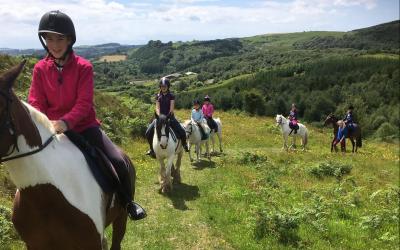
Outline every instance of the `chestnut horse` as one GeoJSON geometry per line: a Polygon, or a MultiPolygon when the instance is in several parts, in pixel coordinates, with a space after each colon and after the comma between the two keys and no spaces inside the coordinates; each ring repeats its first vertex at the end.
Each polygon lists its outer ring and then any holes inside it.
{"type": "MultiPolygon", "coordinates": [[[[345,138],[349,138],[352,144],[352,153],[357,152],[357,149],[362,147],[362,143],[361,130],[360,126],[357,124],[353,129],[353,130],[348,132],[348,134],[345,138]],[[356,140],[356,142],[353,141],[356,140]]],[[[324,122],[324,126],[329,125],[327,124],[332,124],[333,128],[333,132],[334,136],[332,141],[331,144],[331,152],[333,152],[335,139],[336,139],[338,130],[338,125],[337,123],[339,119],[333,114],[329,114],[325,120],[324,122]]]]}
{"type": "MultiPolygon", "coordinates": [[[[104,249],[107,244],[104,235],[105,228],[112,223],[113,229],[111,250],[121,249],[120,245],[125,233],[127,218],[126,210],[115,200],[116,196],[104,193],[94,178],[81,151],[63,134],[56,135],[51,122],[46,116],[28,104],[19,100],[12,88],[13,84],[23,68],[25,61],[0,76],[0,162],[7,167],[11,178],[17,189],[14,201],[12,220],[17,231],[29,250],[65,250],[76,249],[95,250],[104,249]]],[[[135,173],[133,166],[130,172],[134,192],[135,173]]]]}

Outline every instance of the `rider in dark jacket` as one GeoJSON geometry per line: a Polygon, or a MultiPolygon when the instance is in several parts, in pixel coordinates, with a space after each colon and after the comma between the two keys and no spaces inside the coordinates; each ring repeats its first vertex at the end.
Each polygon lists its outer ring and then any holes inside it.
{"type": "MultiPolygon", "coordinates": [[[[159,117],[160,113],[169,117],[171,127],[177,136],[182,142],[183,147],[186,152],[189,151],[187,146],[186,139],[186,132],[180,124],[176,119],[174,115],[175,97],[170,91],[170,82],[168,78],[164,77],[160,80],[159,85],[160,91],[157,95],[156,100],[156,113],[159,117]]],[[[155,124],[155,118],[147,129],[145,134],[149,144],[150,150],[146,153],[153,158],[155,158],[154,150],[152,145],[153,143],[153,139],[155,124]]]]}
{"type": "Polygon", "coordinates": [[[344,118],[343,119],[344,122],[347,128],[351,131],[354,127],[354,122],[355,124],[353,112],[354,108],[351,104],[348,108],[348,110],[344,118]]]}

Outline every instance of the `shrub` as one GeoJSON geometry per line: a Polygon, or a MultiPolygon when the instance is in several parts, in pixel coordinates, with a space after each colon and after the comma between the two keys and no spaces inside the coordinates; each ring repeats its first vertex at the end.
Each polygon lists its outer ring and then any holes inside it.
{"type": "Polygon", "coordinates": [[[323,162],[316,166],[311,167],[308,171],[309,171],[309,173],[319,178],[322,178],[326,176],[333,176],[337,178],[337,179],[341,179],[345,174],[349,174],[352,168],[352,166],[348,165],[343,165],[339,163],[327,162],[323,162]]]}
{"type": "Polygon", "coordinates": [[[1,248],[5,250],[8,246],[8,245],[12,243],[12,241],[18,238],[18,236],[11,222],[11,210],[8,208],[4,206],[0,205],[0,246],[5,248],[1,248]]]}
{"type": "Polygon", "coordinates": [[[386,140],[399,137],[399,133],[398,128],[397,128],[393,125],[387,122],[384,122],[378,129],[375,134],[376,137],[383,140],[386,140]]]}
{"type": "Polygon", "coordinates": [[[300,239],[298,234],[300,222],[300,218],[296,215],[288,213],[283,213],[276,211],[275,212],[263,213],[262,212],[258,213],[254,235],[257,240],[261,240],[263,238],[268,234],[277,237],[280,243],[287,245],[292,245],[297,246],[300,239]]]}

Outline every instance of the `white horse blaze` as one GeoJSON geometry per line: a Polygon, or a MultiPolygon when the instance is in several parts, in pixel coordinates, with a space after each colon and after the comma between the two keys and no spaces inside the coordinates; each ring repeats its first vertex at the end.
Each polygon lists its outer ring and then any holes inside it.
{"type": "MultiPolygon", "coordinates": [[[[57,135],[53,142],[40,152],[29,156],[20,158],[10,161],[5,164],[9,170],[10,176],[15,185],[20,189],[41,184],[51,184],[59,190],[70,204],[89,216],[95,225],[100,237],[103,237],[105,222],[105,200],[103,200],[102,190],[93,177],[83,155],[78,148],[73,145],[65,135],[57,135]]],[[[23,101],[23,103],[28,109],[32,118],[40,133],[43,142],[47,140],[54,132],[51,122],[41,113],[23,101]]],[[[20,135],[18,138],[18,145],[21,152],[28,152],[33,150],[26,145],[24,136],[20,135]]],[[[18,152],[12,155],[21,154],[18,152]]]]}

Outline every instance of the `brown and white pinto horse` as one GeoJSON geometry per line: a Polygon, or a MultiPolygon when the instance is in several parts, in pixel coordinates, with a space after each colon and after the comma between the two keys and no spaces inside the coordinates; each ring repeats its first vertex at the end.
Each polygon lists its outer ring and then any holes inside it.
{"type": "MultiPolygon", "coordinates": [[[[76,146],[72,144],[64,134],[56,135],[51,123],[46,116],[28,104],[19,100],[12,89],[13,84],[24,66],[24,61],[21,64],[4,73],[0,78],[0,161],[8,168],[11,179],[18,189],[15,196],[12,219],[14,226],[29,250],[69,250],[73,249],[96,250],[102,249],[107,246],[104,234],[105,227],[113,223],[112,250],[121,249],[120,245],[125,233],[127,218],[126,210],[115,200],[113,195],[103,193],[100,187],[92,175],[83,155],[76,146]]],[[[131,171],[133,193],[135,176],[133,165],[131,171]]]]}

